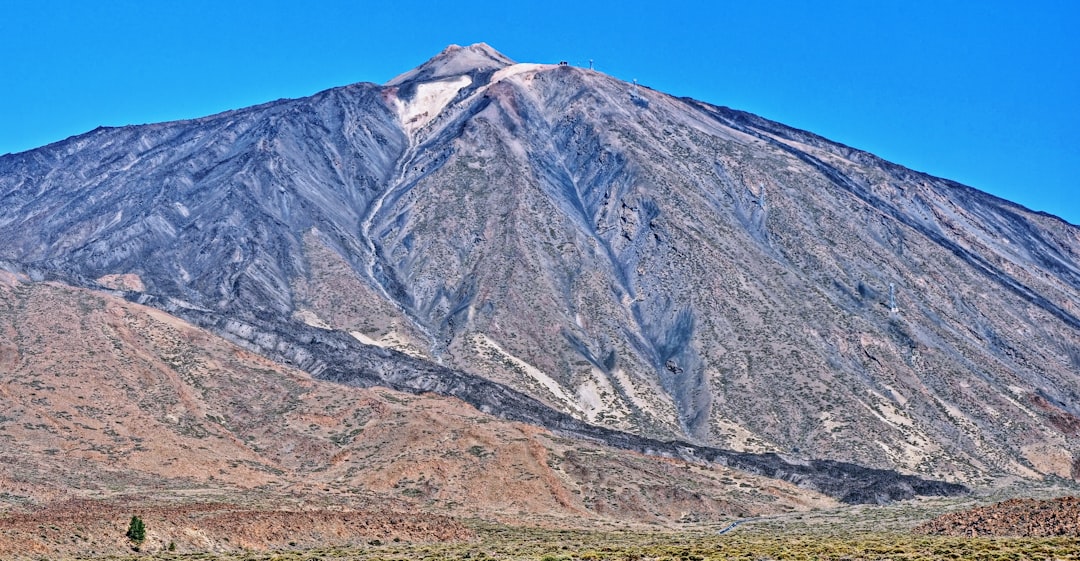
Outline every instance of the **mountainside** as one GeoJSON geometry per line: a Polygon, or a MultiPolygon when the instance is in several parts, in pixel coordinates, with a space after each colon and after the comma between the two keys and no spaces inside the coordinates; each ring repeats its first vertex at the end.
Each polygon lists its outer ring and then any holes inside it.
{"type": "Polygon", "coordinates": [[[85,499],[158,504],[227,500],[240,507],[339,505],[411,514],[423,510],[458,516],[570,521],[703,522],[837,504],[833,499],[784,483],[718,466],[692,465],[560,437],[537,427],[494,419],[455,399],[429,395],[416,396],[383,389],[344,388],[269,361],[162,312],[105,295],[52,283],[26,283],[0,272],[0,329],[6,343],[0,348],[0,513],[85,499]]]}
{"type": "MultiPolygon", "coordinates": [[[[509,387],[584,423],[647,437],[750,452],[780,452],[790,461],[824,458],[971,482],[1001,475],[1080,477],[1080,228],[967,187],[890,164],[866,153],[748,114],[631,85],[594,71],[561,65],[516,64],[483,44],[452,48],[383,86],[362,83],[195,120],[93,131],[34,151],[0,157],[0,256],[8,270],[118,292],[204,326],[238,343],[327,379],[451,394],[506,417],[526,401],[492,388],[509,387]],[[500,386],[464,382],[484,378],[500,386]]],[[[555,428],[574,424],[540,412],[535,418],[555,428]]]]}

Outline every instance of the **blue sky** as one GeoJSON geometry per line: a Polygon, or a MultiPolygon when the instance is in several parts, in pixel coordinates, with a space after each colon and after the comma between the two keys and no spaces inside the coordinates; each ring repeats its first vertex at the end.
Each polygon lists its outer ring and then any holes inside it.
{"type": "Polygon", "coordinates": [[[516,61],[588,63],[591,58],[599,70],[667,92],[749,111],[863,149],[905,166],[961,182],[1080,224],[1080,11],[1080,1],[890,1],[597,2],[550,0],[542,2],[404,2],[316,1],[299,2],[0,0],[0,153],[23,151],[104,125],[135,124],[194,117],[360,81],[382,82],[423,62],[449,44],[486,42],[516,61]]]}

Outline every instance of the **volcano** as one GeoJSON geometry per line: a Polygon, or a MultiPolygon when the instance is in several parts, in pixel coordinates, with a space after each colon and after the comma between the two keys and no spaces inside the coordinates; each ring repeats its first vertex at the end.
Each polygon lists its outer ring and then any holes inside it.
{"type": "Polygon", "coordinates": [[[485,412],[625,448],[724,464],[793,481],[855,501],[908,496],[917,477],[884,491],[885,473],[969,483],[1008,477],[1080,476],[1080,229],[1060,219],[748,113],[664,93],[571,65],[517,63],[486,45],[454,46],[383,85],[361,83],[192,120],[95,130],[36,150],[0,156],[0,268],[26,277],[98,290],[168,312],[255,352],[335,383],[457,396],[485,412]],[[871,472],[875,483],[839,489],[834,476],[871,472]]]}

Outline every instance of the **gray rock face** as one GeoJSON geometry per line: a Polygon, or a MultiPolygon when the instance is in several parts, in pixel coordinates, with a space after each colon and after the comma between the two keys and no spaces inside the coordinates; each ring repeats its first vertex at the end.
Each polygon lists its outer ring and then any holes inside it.
{"type": "Polygon", "coordinates": [[[147,301],[173,310],[214,314],[211,327],[326,377],[349,379],[351,345],[330,356],[303,348],[318,331],[384,348],[384,369],[408,355],[441,371],[494,382],[587,426],[698,446],[836,460],[968,481],[1003,474],[1077,476],[1080,466],[1080,228],[967,187],[902,168],[857,150],[749,114],[631,86],[600,73],[568,66],[516,64],[485,45],[452,48],[385,85],[359,84],[190,121],[99,130],[32,151],[0,158],[0,260],[49,278],[114,288],[116,275],[138,275],[147,301]]]}
{"type": "Polygon", "coordinates": [[[354,244],[362,214],[388,178],[407,143],[376,87],[362,84],[325,92],[304,100],[277,102],[199,120],[95,131],[42,149],[3,158],[0,235],[5,240],[4,257],[48,270],[91,278],[120,271],[139,275],[150,291],[221,309],[249,309],[251,305],[269,312],[287,314],[293,306],[289,280],[303,273],[301,233],[317,225],[328,234],[354,244]]]}

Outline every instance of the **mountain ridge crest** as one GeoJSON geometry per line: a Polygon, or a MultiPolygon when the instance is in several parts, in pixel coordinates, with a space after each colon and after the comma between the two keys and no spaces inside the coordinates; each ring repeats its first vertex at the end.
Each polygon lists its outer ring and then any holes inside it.
{"type": "Polygon", "coordinates": [[[513,60],[507,57],[487,44],[481,42],[464,47],[454,44],[448,46],[438,54],[411,70],[399,75],[385,83],[386,86],[399,86],[411,81],[431,81],[463,75],[472,75],[480,72],[493,71],[516,64],[513,60]]]}

